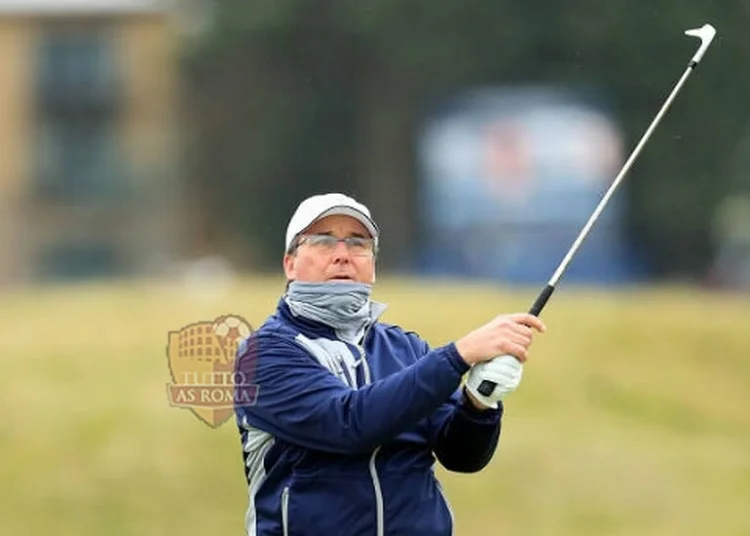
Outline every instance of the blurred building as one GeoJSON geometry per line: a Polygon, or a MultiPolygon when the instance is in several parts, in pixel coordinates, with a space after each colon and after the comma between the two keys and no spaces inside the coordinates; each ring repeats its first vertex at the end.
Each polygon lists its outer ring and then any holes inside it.
{"type": "Polygon", "coordinates": [[[715,212],[713,234],[714,246],[716,251],[712,269],[709,274],[710,283],[722,287],[738,289],[750,289],[750,193],[742,192],[736,192],[727,195],[719,204],[715,212]]]}
{"type": "MultiPolygon", "coordinates": [[[[480,87],[454,96],[425,121],[419,137],[419,193],[422,236],[419,265],[420,274],[477,278],[521,284],[544,284],[554,272],[615,177],[623,161],[623,132],[608,110],[607,99],[598,92],[554,87],[480,87]]],[[[622,191],[607,204],[566,273],[566,281],[617,284],[633,281],[642,275],[641,261],[627,242],[623,217],[625,205],[622,191]]]]}
{"type": "Polygon", "coordinates": [[[175,246],[179,201],[177,197],[176,104],[177,32],[169,9],[155,0],[0,0],[0,63],[3,67],[0,92],[0,282],[11,283],[127,274],[140,271],[149,260],[170,252],[175,246]]]}

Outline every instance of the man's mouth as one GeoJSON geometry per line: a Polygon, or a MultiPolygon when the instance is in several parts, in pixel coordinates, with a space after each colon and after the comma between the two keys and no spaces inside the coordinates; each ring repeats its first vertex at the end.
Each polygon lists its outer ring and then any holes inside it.
{"type": "Polygon", "coordinates": [[[351,281],[353,278],[351,276],[343,275],[338,275],[330,278],[330,280],[336,280],[347,281],[351,281]]]}

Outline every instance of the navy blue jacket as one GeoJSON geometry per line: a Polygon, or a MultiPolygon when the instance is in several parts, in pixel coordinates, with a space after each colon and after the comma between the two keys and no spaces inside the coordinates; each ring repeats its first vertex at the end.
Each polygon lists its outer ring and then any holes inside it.
{"type": "MultiPolygon", "coordinates": [[[[275,313],[241,345],[235,361],[236,383],[253,386],[251,403],[236,404],[235,412],[242,443],[249,497],[245,529],[250,536],[383,536],[387,535],[447,536],[453,533],[453,516],[432,469],[436,459],[449,471],[468,473],[479,471],[492,459],[501,430],[502,404],[497,410],[477,411],[465,398],[459,382],[469,368],[452,343],[432,350],[417,334],[378,321],[368,329],[360,346],[345,342],[327,325],[294,316],[282,298],[275,313]]],[[[248,403],[248,395],[235,397],[248,403]]]]}

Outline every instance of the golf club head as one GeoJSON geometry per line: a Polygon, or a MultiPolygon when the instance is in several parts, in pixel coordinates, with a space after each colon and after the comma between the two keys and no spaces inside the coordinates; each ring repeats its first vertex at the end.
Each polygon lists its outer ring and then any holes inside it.
{"type": "Polygon", "coordinates": [[[702,27],[693,29],[686,30],[685,34],[689,36],[697,37],[701,39],[701,45],[699,49],[691,60],[693,64],[699,63],[712,41],[716,33],[715,28],[710,24],[706,23],[702,27]]]}

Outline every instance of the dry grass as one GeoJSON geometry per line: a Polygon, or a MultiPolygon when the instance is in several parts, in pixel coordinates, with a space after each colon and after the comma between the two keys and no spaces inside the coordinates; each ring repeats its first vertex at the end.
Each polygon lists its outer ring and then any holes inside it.
{"type": "MultiPolygon", "coordinates": [[[[572,535],[750,535],[750,301],[738,297],[708,294],[689,289],[635,289],[613,292],[568,288],[558,291],[544,316],[550,331],[537,340],[521,389],[508,400],[504,433],[498,453],[486,471],[472,476],[440,473],[457,519],[457,534],[572,535]]],[[[5,421],[0,434],[0,478],[6,491],[0,505],[0,533],[11,535],[241,535],[246,501],[238,441],[230,422],[213,431],[189,412],[167,406],[166,388],[169,378],[165,349],[168,332],[191,322],[234,311],[258,326],[275,305],[282,282],[254,278],[213,299],[162,285],[90,286],[4,294],[0,308],[2,370],[0,395],[5,421]]],[[[526,309],[538,289],[508,290],[468,285],[390,280],[379,283],[376,298],[390,303],[384,319],[414,329],[435,345],[451,340],[499,312],[526,309]]]]}

